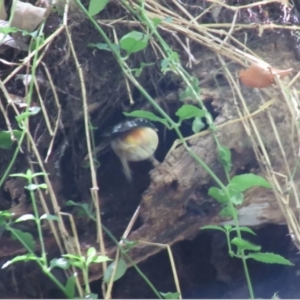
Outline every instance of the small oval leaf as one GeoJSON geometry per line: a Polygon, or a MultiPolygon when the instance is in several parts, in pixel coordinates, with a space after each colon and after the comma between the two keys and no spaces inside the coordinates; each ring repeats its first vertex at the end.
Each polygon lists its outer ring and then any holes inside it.
{"type": "Polygon", "coordinates": [[[216,200],[220,203],[224,204],[228,203],[228,199],[224,191],[216,187],[211,187],[210,189],[209,187],[208,195],[215,199],[216,200]]]}
{"type": "Polygon", "coordinates": [[[206,113],[205,111],[201,109],[196,106],[188,104],[185,104],[178,109],[176,113],[176,116],[178,116],[180,120],[181,121],[192,118],[197,117],[205,117],[206,113]]]}
{"type": "Polygon", "coordinates": [[[227,205],[224,208],[223,207],[219,213],[220,216],[223,217],[233,217],[234,214],[237,214],[237,212],[236,208],[232,207],[234,208],[232,208],[227,205]]]}
{"type": "Polygon", "coordinates": [[[21,230],[11,228],[9,229],[10,231],[13,239],[16,240],[22,241],[22,243],[26,245],[30,250],[30,251],[34,252],[35,248],[35,242],[33,237],[31,233],[21,231],[21,230]]]}
{"type": "Polygon", "coordinates": [[[24,215],[23,215],[15,220],[14,223],[25,221],[30,220],[34,220],[35,218],[33,214],[26,214],[24,215]]]}
{"type": "MultiPolygon", "coordinates": [[[[0,134],[0,148],[5,149],[10,149],[12,146],[14,142],[11,137],[11,133],[8,131],[1,131],[0,134]]],[[[22,134],[22,132],[18,130],[13,130],[13,136],[18,140],[19,140],[22,134]]]]}
{"type": "Polygon", "coordinates": [[[44,215],[40,216],[40,220],[47,219],[45,220],[54,221],[59,221],[59,217],[55,215],[49,214],[42,214],[44,215]]]}
{"type": "Polygon", "coordinates": [[[88,8],[88,12],[90,16],[93,16],[97,14],[104,9],[107,4],[109,0],[90,0],[89,6],[88,8]]]}
{"type": "Polygon", "coordinates": [[[117,269],[114,271],[115,266],[116,268],[116,263],[115,261],[109,265],[104,275],[104,281],[108,283],[109,282],[110,282],[112,275],[113,277],[113,272],[115,272],[115,274],[113,280],[114,281],[115,281],[121,278],[125,273],[127,269],[127,265],[125,261],[122,259],[120,259],[117,264],[117,269]]]}
{"type": "Polygon", "coordinates": [[[230,172],[232,165],[231,156],[231,152],[229,148],[222,146],[220,146],[218,150],[218,157],[225,170],[228,172],[230,172]]]}
{"type": "Polygon", "coordinates": [[[70,261],[68,259],[62,258],[55,258],[50,261],[50,267],[51,269],[55,267],[61,268],[61,269],[65,270],[69,268],[70,266],[70,261]]]}
{"type": "Polygon", "coordinates": [[[69,277],[66,284],[65,289],[67,296],[68,294],[68,299],[74,299],[75,295],[75,280],[77,276],[77,273],[75,273],[69,277]]]}
{"type": "Polygon", "coordinates": [[[194,133],[197,133],[201,131],[205,126],[205,125],[202,121],[200,117],[196,117],[193,121],[192,125],[192,129],[194,133]]]}
{"type": "Polygon", "coordinates": [[[148,43],[149,37],[149,36],[141,32],[136,31],[132,31],[122,37],[119,43],[121,48],[127,52],[129,54],[137,52],[142,50],[146,48],[148,43]]]}
{"type": "Polygon", "coordinates": [[[112,259],[109,258],[109,257],[101,255],[94,257],[92,260],[93,263],[102,263],[107,261],[111,261],[112,259]]]}
{"type": "Polygon", "coordinates": [[[97,253],[95,248],[94,247],[90,247],[87,252],[87,256],[90,257],[94,257],[97,253]]]}
{"type": "Polygon", "coordinates": [[[252,187],[258,187],[272,188],[272,187],[263,177],[250,173],[249,174],[245,174],[234,176],[231,180],[229,184],[229,187],[236,191],[243,192],[248,189],[252,187]]]}

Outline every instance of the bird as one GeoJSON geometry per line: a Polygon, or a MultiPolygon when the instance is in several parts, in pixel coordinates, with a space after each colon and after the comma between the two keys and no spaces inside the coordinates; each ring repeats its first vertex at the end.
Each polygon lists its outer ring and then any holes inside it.
{"type": "Polygon", "coordinates": [[[114,152],[119,158],[123,167],[123,171],[128,181],[132,181],[132,173],[128,162],[134,162],[146,160],[150,160],[154,165],[160,164],[154,157],[154,153],[158,147],[159,141],[157,130],[153,123],[146,119],[140,118],[135,119],[127,120],[116,125],[112,128],[111,135],[111,147],[114,152]]]}

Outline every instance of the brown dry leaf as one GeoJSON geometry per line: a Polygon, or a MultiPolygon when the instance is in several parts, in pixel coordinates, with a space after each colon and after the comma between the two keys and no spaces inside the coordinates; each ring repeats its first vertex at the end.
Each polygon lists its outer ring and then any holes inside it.
{"type": "Polygon", "coordinates": [[[245,70],[241,70],[239,73],[239,77],[241,81],[245,86],[255,88],[262,88],[269,87],[274,81],[275,76],[278,75],[280,79],[290,74],[293,69],[282,70],[274,68],[268,65],[264,65],[252,64],[249,68],[245,70]]]}
{"type": "MultiPolygon", "coordinates": [[[[21,2],[23,1],[18,1],[16,5],[14,13],[12,18],[11,27],[15,27],[21,30],[24,30],[28,32],[33,32],[42,21],[45,16],[46,10],[45,8],[37,7],[29,3],[21,2]]],[[[17,33],[13,33],[12,36],[16,41],[21,41],[25,42],[27,41],[29,37],[27,36],[23,36],[22,33],[18,32],[17,33]]]]}
{"type": "MultiPolygon", "coordinates": [[[[36,28],[42,21],[45,16],[46,9],[44,8],[36,7],[29,3],[17,1],[13,14],[12,20],[10,24],[4,20],[6,18],[6,14],[4,5],[0,6],[0,16],[5,16],[5,18],[0,18],[0,28],[8,27],[12,27],[29,32],[33,32],[36,28]]],[[[8,34],[0,33],[0,53],[4,52],[8,47],[16,48],[17,49],[27,51],[28,47],[26,43],[29,37],[27,36],[23,36],[21,32],[15,32],[10,35],[8,34]]]]}
{"type": "Polygon", "coordinates": [[[42,21],[43,20],[46,9],[45,8],[37,7],[29,3],[21,2],[23,1],[18,1],[15,9],[11,24],[11,27],[15,27],[22,30],[25,30],[29,32],[33,32],[42,21]]]}

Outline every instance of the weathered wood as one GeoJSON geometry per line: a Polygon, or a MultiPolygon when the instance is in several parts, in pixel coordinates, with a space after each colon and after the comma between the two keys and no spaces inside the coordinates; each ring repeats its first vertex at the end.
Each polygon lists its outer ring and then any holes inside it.
{"type": "MultiPolygon", "coordinates": [[[[208,174],[188,153],[182,145],[171,152],[161,165],[151,171],[151,184],[143,196],[141,207],[142,226],[130,234],[129,240],[140,240],[171,245],[178,241],[192,238],[199,232],[199,228],[203,225],[233,223],[228,219],[217,216],[221,206],[207,195],[208,188],[216,185],[208,174]]],[[[280,92],[272,87],[262,90],[258,90],[242,87],[240,89],[245,99],[250,114],[255,113],[251,118],[259,133],[268,152],[273,171],[287,175],[285,160],[273,130],[270,118],[271,114],[281,140],[287,163],[292,170],[297,160],[298,135],[292,133],[295,115],[283,100],[280,92]],[[265,109],[260,111],[260,106],[272,99],[265,109]]],[[[232,92],[227,82],[223,81],[218,86],[211,86],[211,82],[204,85],[206,96],[212,95],[213,104],[219,115],[216,120],[216,124],[220,125],[217,130],[217,135],[222,145],[228,147],[232,152],[233,167],[231,175],[251,172],[247,168],[251,166],[252,172],[262,176],[273,182],[265,171],[266,162],[257,157],[257,138],[254,131],[249,122],[246,131],[242,121],[228,122],[239,119],[237,105],[244,111],[241,104],[235,104],[232,92]]],[[[252,188],[245,193],[245,201],[238,210],[240,225],[256,226],[266,223],[285,223],[285,219],[272,190],[263,188],[252,188]]],[[[215,142],[212,135],[210,132],[188,140],[190,147],[216,174],[219,178],[226,182],[223,170],[218,160],[215,142]]],[[[287,47],[284,41],[278,41],[276,49],[265,51],[271,45],[267,45],[258,52],[273,66],[283,69],[299,66],[299,62],[294,59],[294,55],[287,47]]],[[[129,252],[133,260],[139,262],[161,250],[161,248],[139,245],[129,252]]],[[[92,272],[93,276],[98,277],[100,273],[96,265],[92,272]]],[[[240,70],[239,66],[230,66],[233,72],[240,70]]],[[[287,188],[285,180],[280,180],[283,189],[287,188]]],[[[297,170],[294,181],[299,182],[299,172],[297,170]]],[[[292,202],[294,198],[291,196],[291,207],[295,207],[292,202]]],[[[203,71],[201,64],[196,68],[203,71]]],[[[112,254],[114,250],[110,249],[108,253],[112,254]]],[[[206,56],[201,52],[202,58],[206,56]]]]}

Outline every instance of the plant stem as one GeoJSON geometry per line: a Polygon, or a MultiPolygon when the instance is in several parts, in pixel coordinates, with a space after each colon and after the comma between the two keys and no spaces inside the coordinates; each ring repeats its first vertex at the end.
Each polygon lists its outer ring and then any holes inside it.
{"type": "MultiPolygon", "coordinates": [[[[190,155],[212,178],[216,183],[226,194],[228,201],[228,205],[232,213],[233,220],[237,230],[237,236],[241,239],[241,232],[239,227],[238,218],[234,207],[231,201],[229,192],[226,187],[218,177],[211,169],[188,145],[184,139],[177,123],[174,122],[169,116],[155,101],[139,83],[133,75],[131,70],[124,59],[120,55],[119,51],[116,50],[108,37],[93,17],[90,16],[85,8],[79,0],[76,0],[79,6],[96,28],[110,48],[115,56],[118,63],[124,73],[139,90],[142,94],[160,114],[163,117],[168,121],[169,127],[174,129],[183,145],[190,155]]],[[[142,1],[140,10],[134,10],[132,6],[125,1],[121,0],[123,4],[132,14],[137,15],[141,22],[144,22],[158,40],[165,51],[167,56],[170,57],[173,51],[163,39],[158,32],[152,21],[148,17],[145,13],[144,5],[144,1],[142,1]]],[[[204,111],[206,111],[206,119],[209,125],[213,125],[213,121],[201,99],[200,95],[196,92],[191,83],[192,82],[192,78],[177,61],[170,60],[171,69],[175,72],[180,75],[183,80],[190,89],[204,111]]],[[[241,251],[242,255],[242,260],[250,296],[253,300],[254,296],[244,251],[241,251]]],[[[212,134],[218,150],[222,147],[221,146],[216,134],[215,130],[212,130],[212,134]]],[[[231,178],[225,168],[226,176],[229,182],[231,178]]]]}

